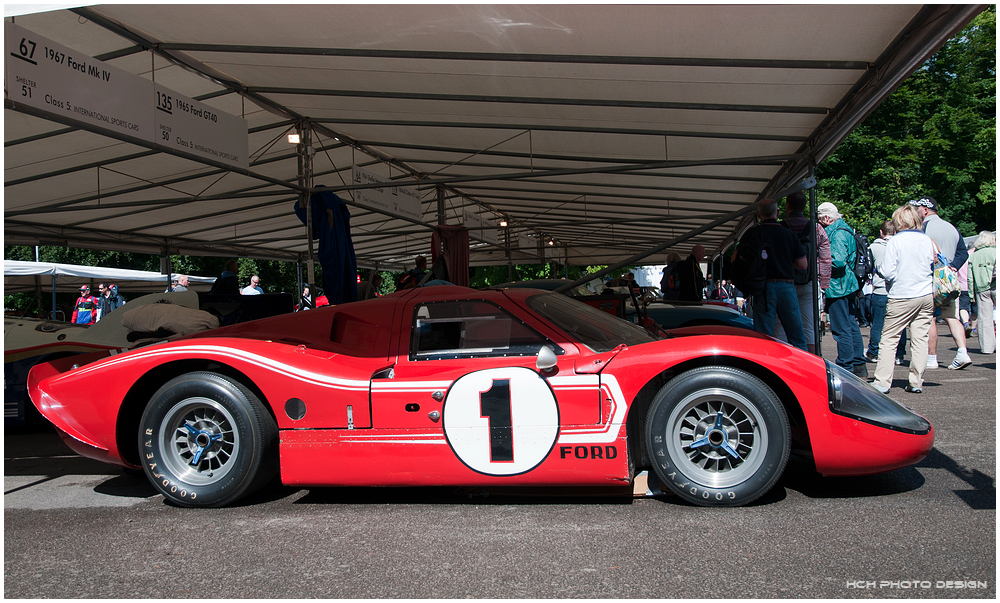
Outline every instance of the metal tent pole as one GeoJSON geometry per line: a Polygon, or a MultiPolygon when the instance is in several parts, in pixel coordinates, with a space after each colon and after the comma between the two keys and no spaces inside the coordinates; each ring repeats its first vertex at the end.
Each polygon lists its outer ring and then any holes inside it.
{"type": "MultiPolygon", "coordinates": [[[[300,194],[299,207],[304,207],[306,214],[307,264],[307,278],[311,287],[316,287],[315,276],[313,236],[313,224],[311,195],[313,183],[313,160],[312,156],[313,150],[311,143],[311,127],[308,121],[303,120],[298,126],[300,141],[297,149],[298,167],[298,183],[302,190],[300,194]]],[[[311,289],[310,294],[317,295],[311,289]]],[[[301,296],[301,288],[298,295],[301,296]]]]}
{"type": "Polygon", "coordinates": [[[297,292],[295,295],[295,306],[301,309],[303,292],[304,288],[303,284],[302,265],[301,259],[296,262],[296,278],[297,292]]]}
{"type": "Polygon", "coordinates": [[[817,224],[817,212],[815,178],[815,165],[811,165],[810,170],[810,178],[813,182],[809,196],[811,225],[810,234],[811,247],[809,260],[814,268],[816,276],[812,280],[812,298],[813,310],[812,314],[815,350],[817,356],[822,357],[821,343],[822,337],[819,327],[819,319],[822,309],[818,304],[819,296],[819,272],[817,260],[817,249],[815,225],[817,224]]]}

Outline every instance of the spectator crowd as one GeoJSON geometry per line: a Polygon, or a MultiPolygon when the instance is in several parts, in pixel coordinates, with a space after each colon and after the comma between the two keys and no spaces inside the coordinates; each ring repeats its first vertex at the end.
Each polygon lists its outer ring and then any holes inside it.
{"type": "MultiPolygon", "coordinates": [[[[938,202],[928,195],[902,204],[880,226],[879,237],[870,243],[849,226],[834,203],[824,201],[817,209],[817,224],[804,215],[806,196],[800,192],[786,198],[784,220],[778,221],[777,203],[769,198],[758,203],[757,224],[744,233],[738,243],[762,257],[762,281],[753,294],[739,291],[736,286],[749,288],[746,278],[735,284],[703,277],[698,264],[706,254],[697,244],[686,259],[670,252],[660,285],[665,299],[707,299],[733,302],[754,319],[754,329],[815,353],[814,312],[824,313],[836,345],[836,364],[865,380],[882,393],[889,392],[894,366],[904,364],[908,342],[910,354],[907,392],[922,393],[924,370],[945,367],[958,371],[972,364],[967,342],[977,338],[980,354],[996,353],[995,312],[996,301],[995,232],[982,230],[969,247],[955,226],[938,216],[938,202]],[[938,324],[945,325],[955,344],[956,354],[947,365],[937,359],[938,324]],[[942,281],[955,279],[960,291],[944,296],[942,281]],[[812,245],[816,245],[815,264],[809,265],[812,245]],[[866,345],[860,328],[871,327],[866,345]],[[874,375],[870,378],[867,363],[875,363],[874,375]],[[814,298],[813,281],[820,296],[814,298]]],[[[735,249],[730,260],[738,261],[739,247],[735,249]]]]}

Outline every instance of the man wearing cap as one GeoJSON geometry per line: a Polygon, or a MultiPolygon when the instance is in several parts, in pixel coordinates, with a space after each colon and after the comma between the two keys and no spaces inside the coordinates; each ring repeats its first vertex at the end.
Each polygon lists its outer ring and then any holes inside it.
{"type": "Polygon", "coordinates": [[[83,285],[80,289],[80,296],[76,301],[73,312],[71,322],[75,324],[96,324],[98,303],[97,299],[92,296],[88,285],[83,285]]]}
{"type": "Polygon", "coordinates": [[[95,298],[97,305],[95,321],[99,321],[107,314],[111,312],[107,305],[106,300],[107,284],[102,281],[99,285],[99,294],[95,298]]]}
{"type": "Polygon", "coordinates": [[[825,289],[826,307],[830,322],[831,330],[837,345],[837,355],[836,364],[863,378],[868,378],[865,354],[865,348],[857,318],[858,314],[858,294],[860,286],[853,269],[857,252],[853,229],[846,224],[836,206],[830,202],[824,202],[817,208],[818,220],[824,227],[831,246],[831,277],[829,287],[825,289]]]}
{"type": "MultiPolygon", "coordinates": [[[[968,258],[968,252],[963,238],[954,226],[940,218],[937,213],[938,205],[935,199],[927,195],[916,200],[910,200],[909,203],[915,207],[923,220],[923,230],[936,244],[951,266],[958,270],[962,267],[968,258]]],[[[967,351],[964,327],[959,315],[959,300],[946,300],[940,307],[940,313],[946,322],[957,346],[956,356],[948,368],[954,370],[962,369],[972,364],[967,351]]],[[[927,368],[939,368],[936,354],[938,335],[936,325],[932,324],[929,334],[927,368]]]]}

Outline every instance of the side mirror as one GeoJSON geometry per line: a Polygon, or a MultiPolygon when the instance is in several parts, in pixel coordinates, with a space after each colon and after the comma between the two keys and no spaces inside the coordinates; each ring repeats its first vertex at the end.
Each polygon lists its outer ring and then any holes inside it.
{"type": "Polygon", "coordinates": [[[537,358],[536,367],[541,371],[546,371],[557,365],[557,357],[550,347],[544,346],[540,348],[537,358]]]}

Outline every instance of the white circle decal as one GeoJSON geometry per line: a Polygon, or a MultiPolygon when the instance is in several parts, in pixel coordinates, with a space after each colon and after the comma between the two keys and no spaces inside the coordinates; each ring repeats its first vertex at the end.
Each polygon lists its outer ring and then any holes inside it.
{"type": "Polygon", "coordinates": [[[443,406],[443,427],[447,441],[460,460],[475,471],[490,475],[514,475],[529,471],[542,462],[553,448],[559,429],[559,415],[555,397],[549,385],[533,370],[521,367],[505,367],[474,372],[460,378],[450,387],[443,406]]]}

